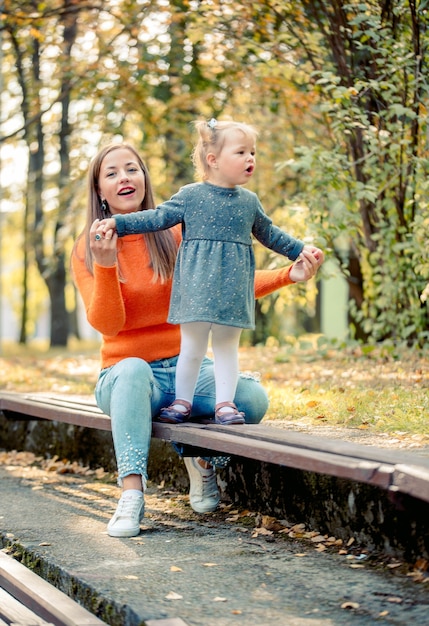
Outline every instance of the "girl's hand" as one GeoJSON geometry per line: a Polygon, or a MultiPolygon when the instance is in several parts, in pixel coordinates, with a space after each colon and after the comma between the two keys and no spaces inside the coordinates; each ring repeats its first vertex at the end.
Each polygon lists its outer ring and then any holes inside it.
{"type": "Polygon", "coordinates": [[[319,249],[313,246],[304,246],[303,250],[291,268],[289,275],[290,279],[295,282],[303,282],[308,280],[315,276],[319,268],[324,261],[324,253],[319,249]]]}
{"type": "Polygon", "coordinates": [[[109,230],[116,231],[116,222],[114,218],[106,218],[104,219],[99,221],[99,227],[101,230],[106,235],[109,230]]]}
{"type": "Polygon", "coordinates": [[[107,267],[115,265],[117,258],[117,234],[114,230],[105,228],[105,222],[115,221],[114,219],[110,219],[101,221],[96,219],[91,226],[89,234],[90,242],[90,248],[95,262],[99,265],[107,267]]]}

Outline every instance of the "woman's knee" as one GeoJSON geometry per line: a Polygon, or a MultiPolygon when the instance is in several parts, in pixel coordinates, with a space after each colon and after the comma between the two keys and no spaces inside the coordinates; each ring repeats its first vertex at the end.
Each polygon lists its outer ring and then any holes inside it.
{"type": "Polygon", "coordinates": [[[133,388],[135,387],[139,389],[151,384],[153,380],[153,374],[150,365],[145,361],[136,357],[129,357],[131,358],[124,359],[113,366],[112,373],[115,385],[119,385],[133,388]]]}
{"type": "Polygon", "coordinates": [[[111,403],[120,397],[125,404],[131,400],[134,402],[140,402],[142,398],[146,398],[150,397],[152,387],[153,377],[152,368],[143,360],[135,357],[131,357],[118,362],[106,371],[101,373],[96,389],[96,396],[99,406],[106,412],[110,414],[111,403]]]}
{"type": "Polygon", "coordinates": [[[259,423],[267,412],[269,404],[268,396],[265,390],[257,380],[249,376],[240,375],[236,391],[235,402],[240,410],[245,413],[245,419],[246,423],[259,423]]]}

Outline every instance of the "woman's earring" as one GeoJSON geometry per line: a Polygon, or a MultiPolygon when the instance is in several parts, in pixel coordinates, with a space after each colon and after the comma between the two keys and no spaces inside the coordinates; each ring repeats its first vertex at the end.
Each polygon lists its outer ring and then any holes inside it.
{"type": "Polygon", "coordinates": [[[103,199],[101,203],[101,207],[100,207],[102,212],[105,213],[107,212],[109,208],[107,203],[105,199],[103,199]]]}

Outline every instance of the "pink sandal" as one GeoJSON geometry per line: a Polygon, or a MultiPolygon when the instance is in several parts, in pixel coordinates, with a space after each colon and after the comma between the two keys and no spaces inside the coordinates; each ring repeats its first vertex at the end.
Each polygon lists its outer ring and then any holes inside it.
{"type": "Polygon", "coordinates": [[[239,412],[237,407],[234,403],[230,402],[224,402],[216,404],[215,409],[215,423],[221,425],[240,425],[245,423],[245,415],[243,412],[239,412]],[[222,411],[220,410],[225,407],[228,407],[232,409],[231,411],[222,411]]]}
{"type": "Polygon", "coordinates": [[[162,422],[176,424],[180,424],[185,422],[189,420],[191,412],[192,407],[191,403],[185,400],[177,399],[168,407],[162,408],[158,419],[162,422]],[[174,408],[176,405],[183,406],[186,410],[181,411],[174,408]]]}

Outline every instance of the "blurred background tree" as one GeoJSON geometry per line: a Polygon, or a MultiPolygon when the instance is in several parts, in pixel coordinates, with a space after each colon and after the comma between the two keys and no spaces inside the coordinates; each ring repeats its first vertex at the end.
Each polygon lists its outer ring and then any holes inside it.
{"type": "MultiPolygon", "coordinates": [[[[350,322],[354,335],[367,341],[384,339],[424,343],[427,332],[427,307],[420,297],[429,278],[429,259],[424,247],[428,235],[427,182],[427,2],[407,0],[356,2],[321,1],[255,2],[176,0],[110,0],[87,3],[74,0],[4,1],[2,20],[3,77],[1,146],[4,161],[18,154],[25,177],[2,192],[11,210],[3,248],[21,253],[21,342],[25,344],[33,324],[28,292],[46,290],[51,308],[51,345],[66,345],[71,328],[78,335],[74,318],[75,296],[67,270],[72,241],[83,224],[85,209],[85,176],[90,160],[103,142],[122,139],[133,143],[145,156],[159,200],[166,199],[181,185],[192,181],[192,120],[228,116],[247,121],[259,128],[257,171],[251,185],[276,223],[297,236],[312,239],[334,258],[350,285],[350,322]],[[36,264],[42,287],[37,287],[31,264],[36,264]]],[[[317,330],[315,285],[314,280],[293,290],[283,290],[257,304],[257,328],[245,338],[254,344],[272,335],[280,337],[291,328],[317,330]]],[[[256,244],[258,266],[271,268],[285,261],[256,244]]]]}

